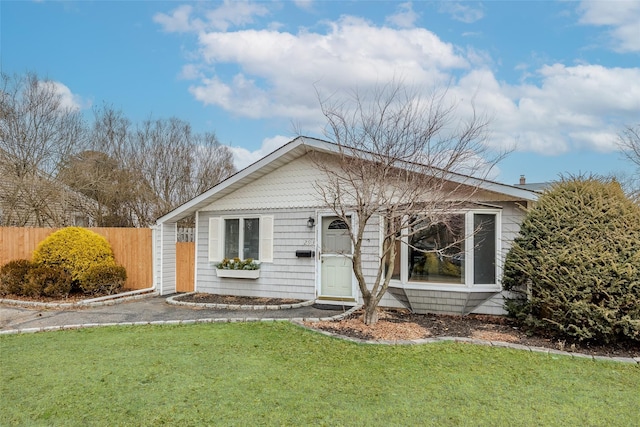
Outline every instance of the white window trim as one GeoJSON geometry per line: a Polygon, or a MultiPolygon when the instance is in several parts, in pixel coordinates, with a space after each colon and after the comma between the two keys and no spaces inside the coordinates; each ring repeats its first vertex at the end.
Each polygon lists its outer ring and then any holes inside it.
{"type": "Polygon", "coordinates": [[[501,286],[502,258],[501,235],[502,233],[501,210],[495,210],[488,209],[484,210],[470,210],[465,212],[465,286],[474,288],[492,286],[501,286]],[[474,227],[474,214],[495,214],[495,273],[496,283],[492,284],[474,284],[474,261],[475,237],[476,235],[474,227]]]}
{"type": "Polygon", "coordinates": [[[238,254],[243,255],[244,229],[244,220],[251,219],[259,219],[259,239],[258,250],[259,258],[254,260],[259,263],[268,263],[273,262],[273,227],[274,217],[269,215],[223,215],[209,218],[209,262],[220,262],[225,256],[225,221],[231,219],[239,219],[238,244],[238,254]]]}
{"type": "Polygon", "coordinates": [[[502,219],[501,221],[502,210],[498,209],[473,209],[471,210],[459,210],[449,213],[452,215],[464,215],[465,225],[465,272],[464,283],[456,284],[437,282],[433,282],[409,281],[408,260],[408,248],[409,232],[405,227],[401,231],[401,237],[402,243],[400,249],[400,259],[401,265],[400,276],[400,280],[392,280],[393,285],[407,289],[423,289],[427,288],[437,290],[466,290],[470,289],[479,290],[495,290],[501,287],[501,278],[503,265],[502,242],[502,219]],[[496,280],[496,284],[474,284],[474,264],[473,250],[475,246],[474,214],[494,214],[496,218],[495,246],[496,280]]]}

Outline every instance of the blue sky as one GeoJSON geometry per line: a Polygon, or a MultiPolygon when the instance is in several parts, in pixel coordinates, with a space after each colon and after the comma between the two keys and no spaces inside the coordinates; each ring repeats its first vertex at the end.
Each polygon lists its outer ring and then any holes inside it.
{"type": "Polygon", "coordinates": [[[515,151],[499,165],[498,181],[514,184],[523,173],[530,183],[555,179],[562,173],[631,173],[632,167],[616,149],[616,135],[627,125],[640,124],[640,1],[490,1],[486,2],[286,1],[253,2],[113,1],[0,1],[1,71],[9,74],[31,71],[57,82],[62,94],[91,118],[91,107],[106,103],[123,110],[133,121],[174,116],[190,122],[197,131],[214,131],[222,143],[232,146],[238,167],[246,166],[294,137],[294,124],[308,134],[318,136],[323,123],[313,85],[324,93],[338,93],[357,87],[362,90],[396,76],[426,90],[449,85],[449,99],[466,106],[472,98],[477,108],[492,117],[490,145],[495,148],[515,147],[515,151]]]}

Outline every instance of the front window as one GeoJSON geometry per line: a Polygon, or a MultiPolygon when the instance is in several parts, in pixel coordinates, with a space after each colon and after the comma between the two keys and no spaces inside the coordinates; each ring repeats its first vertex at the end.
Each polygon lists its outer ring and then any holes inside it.
{"type": "Polygon", "coordinates": [[[235,258],[246,259],[250,258],[255,259],[259,259],[259,247],[260,243],[259,230],[259,218],[233,218],[224,220],[224,257],[231,259],[235,258]]]}
{"type": "Polygon", "coordinates": [[[465,232],[465,215],[453,215],[445,222],[432,223],[428,218],[415,220],[412,229],[409,234],[409,281],[448,283],[464,283],[464,254],[465,232]]]}
{"type": "Polygon", "coordinates": [[[499,247],[498,230],[498,212],[480,212],[476,211],[449,215],[445,220],[434,221],[425,216],[413,218],[410,228],[405,229],[402,242],[396,241],[396,253],[392,278],[396,280],[402,280],[412,283],[479,285],[495,285],[497,281],[497,263],[499,247]]]}
{"type": "Polygon", "coordinates": [[[474,260],[473,264],[474,268],[474,284],[492,284],[496,283],[496,215],[492,214],[474,214],[474,230],[473,239],[474,243],[473,252],[474,260]]]}

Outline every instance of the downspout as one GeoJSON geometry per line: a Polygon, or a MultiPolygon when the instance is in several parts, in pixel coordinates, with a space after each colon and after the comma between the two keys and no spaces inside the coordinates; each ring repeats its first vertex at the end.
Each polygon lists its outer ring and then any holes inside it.
{"type": "Polygon", "coordinates": [[[194,242],[194,281],[193,288],[194,292],[198,292],[198,242],[199,220],[199,211],[195,211],[195,216],[194,242]]]}
{"type": "MultiPolygon", "coordinates": [[[[162,258],[158,258],[158,239],[162,236],[159,232],[161,225],[157,224],[151,227],[152,233],[152,281],[153,281],[151,289],[159,291],[160,295],[162,294],[160,285],[161,281],[161,277],[159,277],[159,272],[161,272],[162,258]]],[[[160,249],[160,257],[162,253],[160,249]]]]}

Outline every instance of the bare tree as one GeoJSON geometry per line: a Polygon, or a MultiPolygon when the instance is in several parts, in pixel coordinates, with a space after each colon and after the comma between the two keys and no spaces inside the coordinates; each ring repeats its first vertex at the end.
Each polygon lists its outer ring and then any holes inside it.
{"type": "Polygon", "coordinates": [[[132,162],[130,169],[136,171],[147,185],[151,193],[157,196],[150,205],[147,200],[147,210],[139,214],[149,224],[159,216],[184,203],[235,172],[232,160],[232,153],[228,148],[220,144],[213,133],[193,134],[189,124],[176,118],[162,120],[147,120],[137,129],[133,143],[134,151],[130,158],[132,162]]]}
{"type": "Polygon", "coordinates": [[[618,136],[618,145],[623,151],[627,159],[637,166],[634,176],[629,177],[626,187],[628,187],[631,198],[640,203],[640,123],[635,126],[627,126],[618,136]]]}
{"type": "Polygon", "coordinates": [[[220,144],[213,133],[198,134],[192,132],[190,124],[177,118],[148,120],[134,127],[122,112],[107,105],[94,109],[95,120],[91,135],[91,150],[85,151],[71,158],[60,176],[68,185],[97,201],[94,214],[102,226],[148,226],[159,216],[187,201],[211,187],[235,171],[230,150],[220,144]]]}
{"type": "MultiPolygon", "coordinates": [[[[422,97],[417,90],[405,87],[402,83],[393,82],[365,94],[355,91],[345,98],[318,98],[327,123],[324,136],[339,147],[338,156],[314,155],[314,162],[324,173],[325,179],[315,185],[325,204],[347,225],[353,249],[352,266],[364,303],[364,324],[374,324],[377,320],[377,307],[387,290],[399,256],[400,245],[411,245],[410,236],[430,232],[454,232],[459,225],[451,214],[467,205],[493,167],[505,154],[497,154],[490,158],[485,144],[488,128],[488,118],[477,115],[473,106],[467,118],[458,118],[456,105],[445,102],[445,92],[422,97]],[[365,237],[368,228],[382,225],[381,249],[368,246],[365,237]],[[378,271],[372,283],[367,282],[363,266],[369,260],[377,260],[378,271]]],[[[437,251],[439,256],[452,256],[461,241],[452,241],[445,247],[435,249],[411,247],[422,252],[437,251]]]]}
{"type": "Polygon", "coordinates": [[[3,178],[0,182],[0,199],[3,209],[3,223],[21,226],[31,224],[41,226],[45,225],[54,226],[65,225],[67,197],[63,189],[53,179],[58,172],[63,161],[82,144],[84,136],[84,125],[78,110],[64,104],[62,97],[58,91],[54,82],[41,79],[35,74],[27,74],[23,76],[1,74],[2,86],[0,94],[0,167],[3,178]]]}
{"type": "Polygon", "coordinates": [[[87,197],[93,203],[79,203],[75,206],[77,211],[86,213],[90,217],[94,219],[95,226],[102,227],[132,227],[136,225],[129,212],[128,205],[131,199],[135,195],[128,171],[123,170],[120,162],[105,152],[91,150],[85,150],[71,157],[58,176],[59,180],[87,197]]]}
{"type": "Polygon", "coordinates": [[[122,112],[107,105],[94,109],[94,124],[88,133],[78,110],[66,104],[54,82],[39,79],[37,75],[11,76],[3,74],[0,101],[0,223],[22,226],[27,224],[55,226],[67,225],[69,211],[87,214],[103,226],[148,226],[159,216],[194,197],[235,172],[231,151],[220,144],[213,133],[195,134],[188,123],[175,118],[145,121],[135,128],[122,112]]]}

